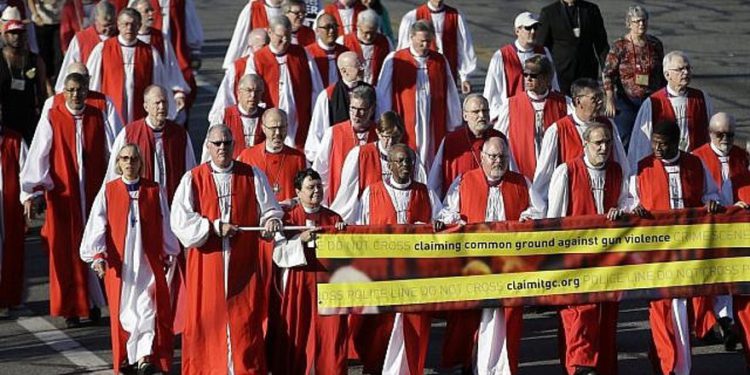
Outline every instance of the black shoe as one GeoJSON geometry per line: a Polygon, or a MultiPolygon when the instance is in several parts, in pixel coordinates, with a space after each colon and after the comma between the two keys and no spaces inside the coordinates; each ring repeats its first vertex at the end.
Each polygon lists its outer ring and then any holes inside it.
{"type": "Polygon", "coordinates": [[[148,362],[144,362],[138,365],[137,375],[151,375],[157,373],[157,369],[152,363],[148,362]]]}
{"type": "Polygon", "coordinates": [[[93,324],[97,324],[100,322],[101,318],[101,312],[100,308],[96,307],[94,307],[90,309],[89,321],[90,320],[93,324]]]}
{"type": "Polygon", "coordinates": [[[65,318],[66,328],[70,329],[77,328],[81,327],[80,318],[78,317],[65,318]]]}
{"type": "Polygon", "coordinates": [[[576,371],[575,369],[574,375],[598,375],[598,374],[594,368],[585,366],[576,366],[576,371]]]}
{"type": "Polygon", "coordinates": [[[722,330],[723,336],[723,343],[726,351],[732,352],[737,350],[737,346],[739,342],[739,338],[736,332],[736,328],[731,319],[727,317],[718,318],[718,322],[722,330]]]}

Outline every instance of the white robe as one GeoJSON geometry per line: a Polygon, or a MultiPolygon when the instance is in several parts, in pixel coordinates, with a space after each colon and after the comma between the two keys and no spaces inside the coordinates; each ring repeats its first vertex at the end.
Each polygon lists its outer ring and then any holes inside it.
{"type": "MultiPolygon", "coordinates": [[[[490,107],[490,117],[492,120],[497,119],[500,115],[501,107],[506,104],[508,100],[507,91],[507,78],[505,74],[503,57],[501,51],[497,50],[492,57],[486,74],[483,96],[489,101],[490,107]]],[[[517,55],[522,67],[526,60],[535,54],[533,49],[527,51],[522,48],[517,40],[514,41],[517,51],[517,55]]],[[[553,75],[551,85],[554,91],[560,90],[556,72],[553,67],[553,75]]],[[[548,49],[544,47],[545,54],[554,68],[554,64],[551,55],[548,49]]]]}
{"type": "MultiPolygon", "coordinates": [[[[545,131],[540,154],[537,160],[537,167],[534,176],[531,200],[535,218],[541,218],[546,217],[547,201],[550,181],[555,170],[562,161],[558,161],[558,138],[557,123],[553,124],[545,131]]],[[[630,174],[627,164],[627,159],[616,126],[612,123],[613,137],[613,150],[612,154],[613,160],[619,163],[622,169],[623,177],[626,180],[630,174]]],[[[574,111],[572,115],[582,143],[583,143],[583,133],[587,127],[579,118],[574,111]]]]}
{"type": "MultiPolygon", "coordinates": [[[[238,17],[234,31],[226,53],[222,67],[226,69],[233,65],[234,61],[248,54],[249,50],[249,35],[252,30],[250,29],[251,15],[251,2],[248,2],[243,8],[238,17]]],[[[276,16],[283,16],[281,6],[273,7],[266,2],[265,7],[267,18],[269,21],[276,16]]],[[[255,0],[259,2],[264,0],[255,0]]]]}
{"type": "MultiPolygon", "coordinates": [[[[130,198],[128,227],[126,233],[122,262],[120,308],[118,320],[125,331],[129,333],[126,348],[128,363],[135,364],[139,359],[152,354],[153,342],[155,335],[155,322],[157,313],[156,302],[153,295],[155,277],[145,253],[138,203],[138,191],[129,192],[130,198]]],[[[80,257],[85,262],[92,263],[97,254],[105,254],[116,249],[108,249],[107,241],[108,223],[108,203],[106,199],[106,190],[103,186],[97,195],[92,206],[91,213],[84,232],[80,248],[80,257]]],[[[169,209],[165,192],[162,187],[159,195],[162,216],[163,254],[177,256],[181,250],[176,238],[172,233],[169,222],[169,209]]]]}
{"type": "MultiPolygon", "coordinates": [[[[416,135],[417,154],[426,165],[431,165],[435,152],[433,145],[434,133],[430,123],[430,90],[425,58],[421,57],[414,57],[418,64],[417,71],[417,85],[415,102],[417,107],[413,109],[417,120],[415,124],[405,124],[405,126],[414,126],[416,135]]],[[[392,81],[393,75],[393,58],[396,52],[392,52],[385,58],[378,82],[377,90],[377,111],[378,115],[392,109],[393,91],[392,81]]],[[[445,132],[450,132],[460,126],[462,122],[462,113],[457,90],[455,85],[447,83],[447,93],[442,93],[446,98],[446,109],[445,132]]],[[[446,61],[446,82],[454,82],[449,68],[446,61]]],[[[412,55],[417,54],[410,48],[412,55]]]]}
{"type": "MultiPolygon", "coordinates": [[[[321,90],[314,103],[311,121],[308,131],[308,136],[304,148],[305,155],[307,159],[313,161],[320,147],[320,143],[326,130],[335,124],[330,123],[329,99],[327,90],[321,90]]],[[[344,81],[348,87],[352,87],[357,82],[348,82],[344,81]]]]}
{"type": "MultiPolygon", "coordinates": [[[[561,164],[556,168],[550,182],[548,210],[547,208],[546,218],[558,218],[567,216],[568,209],[570,202],[569,179],[568,168],[567,164],[561,164]]],[[[589,173],[595,205],[599,215],[607,214],[606,207],[604,207],[604,189],[606,169],[602,168],[598,169],[590,165],[588,158],[583,158],[589,173]]],[[[618,198],[618,208],[623,209],[628,208],[628,179],[623,177],[621,185],[621,193],[618,198]]]]}
{"type": "MultiPolygon", "coordinates": [[[[374,44],[364,44],[357,38],[358,43],[362,52],[362,57],[361,59],[363,72],[362,81],[366,82],[372,85],[374,81],[378,77],[373,75],[372,67],[375,61],[375,59],[373,55],[375,50],[374,44]]],[[[390,39],[386,37],[389,47],[389,52],[393,51],[394,47],[390,39]]]]}
{"type": "MultiPolygon", "coordinates": [[[[408,363],[406,354],[403,327],[403,317],[402,313],[397,313],[394,320],[393,327],[389,341],[383,367],[383,374],[393,375],[408,374],[408,363]]],[[[400,190],[394,188],[387,183],[386,188],[397,214],[397,224],[407,224],[407,209],[409,205],[412,190],[400,190]]],[[[368,186],[364,191],[360,200],[358,218],[358,225],[369,225],[370,219],[370,190],[368,186]]],[[[433,219],[437,218],[441,210],[442,206],[437,196],[432,191],[428,190],[433,219]]],[[[399,188],[405,188],[409,185],[400,185],[391,180],[390,184],[399,188]]]]}
{"type": "MultiPolygon", "coordinates": [[[[689,375],[691,371],[691,356],[690,327],[688,322],[687,307],[688,300],[685,298],[674,298],[672,301],[672,322],[675,329],[675,334],[674,341],[677,347],[676,360],[673,372],[677,375],[689,375]]],[[[675,209],[680,209],[685,207],[682,197],[682,185],[680,177],[680,169],[679,165],[671,166],[664,166],[668,176],[670,195],[670,208],[675,209]]],[[[709,171],[704,168],[703,194],[702,201],[705,204],[712,200],[719,200],[718,191],[709,171]]],[[[632,210],[640,204],[639,198],[640,194],[637,179],[637,172],[630,177],[629,188],[629,205],[632,210]]],[[[675,159],[664,162],[677,161],[677,157],[675,159]]]]}
{"type": "MultiPolygon", "coordinates": [[[[167,183],[168,169],[173,167],[185,171],[192,169],[196,166],[196,162],[194,154],[192,142],[189,133],[187,137],[185,152],[185,166],[173,165],[168,165],[166,162],[163,142],[162,137],[163,132],[159,131],[154,131],[149,118],[147,116],[146,123],[152,130],[154,134],[153,166],[154,174],[153,180],[159,184],[163,188],[167,189],[167,183]]],[[[126,131],[124,128],[117,136],[113,144],[112,150],[114,150],[110,156],[105,181],[110,181],[118,177],[116,172],[117,158],[120,149],[127,143],[126,138],[126,131]]]]}
{"type": "MultiPolygon", "coordinates": [[[[171,208],[171,228],[184,247],[188,248],[199,247],[205,244],[211,232],[219,233],[219,222],[229,223],[231,218],[232,176],[231,172],[233,165],[223,170],[210,161],[212,169],[216,172],[212,174],[219,198],[220,218],[212,222],[195,210],[195,199],[192,184],[193,177],[191,171],[185,173],[176,191],[171,208]]],[[[254,184],[256,196],[247,198],[256,199],[260,226],[265,225],[266,221],[273,218],[281,220],[283,213],[279,205],[264,173],[256,167],[252,167],[254,184]]],[[[229,238],[224,238],[222,242],[224,265],[224,287],[226,295],[228,279],[231,250],[229,238]]],[[[227,374],[234,374],[229,324],[226,328],[227,336],[227,374]]],[[[238,192],[237,194],[248,194],[245,192],[238,192]]]]}
{"type": "MultiPolygon", "coordinates": [[[[193,0],[185,0],[184,17],[185,27],[184,34],[186,44],[192,55],[196,55],[200,53],[204,40],[204,34],[201,22],[198,16],[195,8],[195,4],[193,0]]],[[[174,23],[169,14],[170,4],[171,0],[158,0],[162,11],[162,25],[153,25],[163,32],[165,41],[171,41],[171,37],[174,29],[174,23]]],[[[132,7],[136,0],[131,0],[128,6],[132,7]]]]}
{"type": "MultiPolygon", "coordinates": [[[[48,191],[55,189],[50,173],[51,163],[50,154],[53,143],[53,133],[52,129],[54,125],[49,122],[48,111],[42,112],[25,164],[21,172],[21,189],[28,194],[34,194],[34,189],[40,187],[48,191]]],[[[86,171],[83,167],[83,126],[82,119],[76,119],[76,144],[74,145],[76,153],[76,165],[78,165],[79,197],[86,197],[85,175],[86,171]]],[[[89,297],[96,306],[105,306],[106,302],[97,277],[92,270],[87,273],[88,288],[90,292],[89,297]]],[[[115,136],[119,130],[118,124],[112,124],[104,117],[105,124],[104,128],[105,136],[104,140],[108,159],[115,136]]],[[[85,222],[88,216],[85,199],[81,199],[81,216],[85,222]]],[[[21,199],[25,200],[23,194],[21,199]]],[[[56,147],[64,147],[60,145],[56,147]]]]}
{"type": "MultiPolygon", "coordinates": [[[[360,146],[355,146],[347,155],[344,162],[341,174],[341,179],[338,192],[330,205],[330,209],[342,216],[343,220],[347,223],[354,224],[358,218],[356,214],[359,201],[359,168],[360,146]]],[[[382,179],[385,181],[390,179],[390,172],[387,165],[387,150],[384,150],[379,141],[378,144],[378,149],[381,155],[380,162],[382,173],[382,179]]],[[[425,183],[427,178],[424,166],[417,158],[412,179],[421,183],[425,183]]]]}
{"type": "MultiPolygon", "coordinates": [[[[104,116],[105,126],[113,131],[113,141],[115,136],[116,136],[124,126],[113,102],[109,96],[105,96],[105,109],[103,114],[104,116]]],[[[41,113],[43,118],[47,114],[52,107],[54,101],[54,97],[50,97],[45,100],[41,113]]]]}
{"type": "MultiPolygon", "coordinates": [[[[637,173],[637,163],[643,158],[651,154],[652,152],[650,140],[652,132],[652,105],[651,98],[647,98],[642,104],[635,120],[628,151],[628,159],[630,171],[633,174],[637,173]]],[[[687,97],[679,95],[667,85],[668,94],[676,96],[669,98],[676,117],[677,123],[680,129],[680,142],[679,146],[680,150],[685,151],[696,147],[689,144],[689,133],[687,125],[687,97]]],[[[704,96],[706,107],[707,119],[710,119],[714,113],[711,99],[707,93],[701,90],[704,96]]]]}
{"type": "MultiPolygon", "coordinates": [[[[176,57],[176,53],[170,41],[164,35],[164,55],[160,55],[161,61],[164,67],[164,75],[166,82],[173,83],[172,91],[181,92],[185,94],[190,94],[191,90],[188,84],[185,80],[176,57]]],[[[139,34],[138,39],[148,45],[151,45],[151,34],[139,34]]]]}
{"type": "MultiPolygon", "coordinates": [[[[127,44],[118,36],[121,47],[125,68],[124,80],[125,96],[127,103],[126,108],[123,108],[124,113],[122,120],[127,124],[136,120],[133,116],[134,109],[133,104],[133,91],[135,87],[134,76],[135,42],[127,44]]],[[[93,50],[87,63],[90,76],[89,88],[92,90],[101,91],[104,72],[100,71],[103,57],[102,53],[104,44],[103,42],[97,45],[93,50]]],[[[180,88],[174,82],[170,82],[158,52],[151,46],[153,63],[152,82],[150,83],[156,84],[173,91],[180,88]]],[[[167,95],[169,103],[169,118],[174,120],[176,113],[176,106],[172,95],[167,95]]]]}
{"type": "MultiPolygon", "coordinates": [[[[483,308],[478,332],[476,360],[476,374],[483,375],[497,374],[510,375],[510,365],[508,357],[507,338],[507,328],[505,322],[504,308],[483,308]]],[[[439,215],[439,219],[447,224],[451,224],[463,222],[460,216],[460,187],[463,175],[459,175],[452,183],[445,196],[442,209],[439,215]]],[[[489,188],[485,215],[485,222],[501,222],[507,220],[500,185],[489,188]]],[[[531,184],[527,178],[526,182],[529,190],[531,189],[531,184]]]]}
{"type": "MultiPolygon", "coordinates": [[[[236,72],[234,62],[229,67],[225,68],[225,72],[216,94],[208,116],[209,127],[214,124],[222,124],[225,108],[237,104],[237,99],[235,96],[235,83],[237,75],[243,76],[252,73],[246,65],[245,72],[236,72]]],[[[252,55],[248,59],[248,61],[254,60],[253,59],[252,55]]]]}
{"type": "MultiPolygon", "coordinates": [[[[465,18],[462,12],[458,11],[457,43],[458,59],[457,69],[459,77],[461,81],[466,81],[471,73],[476,69],[477,59],[470,31],[466,23],[465,18]]],[[[401,21],[399,29],[397,50],[410,47],[409,29],[416,21],[416,8],[405,14],[401,21]]],[[[445,12],[431,14],[432,22],[435,28],[435,42],[439,53],[443,54],[443,28],[445,12]]],[[[428,4],[431,9],[433,8],[428,4]]]]}
{"type": "MultiPolygon", "coordinates": [[[[68,48],[67,52],[65,54],[61,67],[59,71],[60,73],[57,78],[54,89],[56,93],[61,93],[64,88],[64,81],[67,75],[67,71],[70,66],[74,63],[78,62],[82,62],[81,56],[81,52],[80,47],[78,42],[78,38],[74,37],[71,41],[68,48]]],[[[109,37],[105,35],[99,35],[100,40],[103,41],[109,37]]]]}
{"type": "MultiPolygon", "coordinates": [[[[0,280],[2,280],[3,271],[2,267],[3,251],[4,251],[5,233],[4,213],[3,199],[0,199],[0,280]]],[[[22,139],[20,146],[18,158],[20,167],[19,171],[23,169],[27,158],[28,150],[26,143],[22,139]]],[[[22,203],[32,196],[25,192],[21,191],[20,199],[22,203]]],[[[5,172],[0,163],[0,181],[5,181],[5,172]]],[[[3,184],[0,182],[0,197],[3,197],[3,184]]],[[[20,182],[20,172],[19,176],[7,177],[10,179],[18,177],[20,182]]],[[[4,156],[0,151],[0,158],[4,158],[4,156]]],[[[0,140],[3,138],[0,134],[0,140]]],[[[2,129],[1,125],[0,129],[2,129]]]]}

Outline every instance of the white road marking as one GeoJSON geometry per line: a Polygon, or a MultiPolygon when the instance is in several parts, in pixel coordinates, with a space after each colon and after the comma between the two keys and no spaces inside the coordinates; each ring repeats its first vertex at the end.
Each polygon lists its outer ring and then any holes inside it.
{"type": "Polygon", "coordinates": [[[216,95],[216,94],[218,90],[218,86],[215,85],[208,81],[202,74],[198,73],[195,74],[196,85],[201,88],[205,89],[209,91],[211,95],[216,95]]]}
{"type": "Polygon", "coordinates": [[[111,374],[111,366],[92,352],[86,349],[79,343],[63,332],[59,330],[47,320],[41,317],[17,318],[17,323],[35,336],[39,340],[48,346],[61,354],[68,360],[80,368],[88,371],[93,374],[111,374]]]}

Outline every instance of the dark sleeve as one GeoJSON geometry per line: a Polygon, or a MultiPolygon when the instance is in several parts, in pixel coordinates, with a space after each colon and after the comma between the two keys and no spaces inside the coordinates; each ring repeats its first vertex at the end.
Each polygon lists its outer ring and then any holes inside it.
{"type": "Polygon", "coordinates": [[[549,16],[548,8],[543,8],[540,15],[540,25],[536,33],[535,37],[535,41],[538,45],[542,45],[546,47],[551,51],[553,48],[553,40],[552,36],[550,32],[550,25],[551,19],[549,16]]]}
{"type": "Polygon", "coordinates": [[[593,36],[593,46],[599,60],[600,64],[603,64],[609,51],[609,47],[606,30],[603,21],[598,5],[592,4],[592,21],[595,32],[593,36]]]}
{"type": "Polygon", "coordinates": [[[663,73],[663,66],[664,50],[662,42],[657,38],[653,36],[654,42],[654,51],[655,49],[654,58],[654,76],[656,80],[656,87],[660,88],[666,86],[666,79],[663,73]]]}

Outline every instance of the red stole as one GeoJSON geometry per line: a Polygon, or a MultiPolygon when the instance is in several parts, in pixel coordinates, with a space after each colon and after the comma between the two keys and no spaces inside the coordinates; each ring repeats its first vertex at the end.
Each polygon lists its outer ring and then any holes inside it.
{"type": "MultiPolygon", "coordinates": [[[[519,169],[522,174],[533,181],[536,168],[537,156],[535,152],[535,110],[527,94],[523,92],[509,98],[509,119],[508,136],[511,140],[510,147],[519,169]]],[[[550,91],[546,100],[543,113],[544,130],[567,114],[567,103],[564,95],[554,91],[550,91]]]]}
{"type": "MultiPolygon", "coordinates": [[[[232,356],[235,374],[260,374],[266,372],[265,347],[263,340],[262,323],[266,310],[262,307],[266,301],[259,275],[260,259],[257,234],[253,232],[239,232],[228,240],[232,250],[229,259],[226,293],[224,286],[224,254],[221,239],[210,229],[209,238],[203,246],[187,249],[187,278],[186,282],[187,300],[185,328],[183,336],[183,373],[210,373],[227,366],[227,324],[231,333],[232,356]]],[[[249,165],[235,161],[232,172],[231,223],[243,226],[258,226],[259,221],[253,170],[249,165]]],[[[205,163],[191,170],[192,180],[193,202],[195,211],[212,222],[220,217],[219,199],[209,163],[205,163]]]]}
{"type": "Polygon", "coordinates": [[[258,28],[268,28],[269,26],[268,18],[265,6],[265,1],[261,0],[256,1],[251,1],[250,6],[250,24],[248,30],[252,30],[258,28]]]}
{"type": "MultiPolygon", "coordinates": [[[[640,202],[646,210],[670,210],[670,200],[668,175],[662,162],[652,154],[638,162],[637,180],[640,202]]],[[[703,189],[705,176],[702,162],[699,158],[690,154],[680,151],[679,162],[683,201],[686,208],[702,206],[703,189]]]]}
{"type": "MultiPolygon", "coordinates": [[[[444,14],[442,41],[443,54],[448,62],[454,79],[458,78],[458,28],[458,20],[459,14],[456,9],[446,5],[443,5],[445,16],[444,14]]],[[[426,20],[432,23],[432,13],[426,3],[416,8],[416,20],[426,20]]],[[[437,51],[436,41],[432,40],[431,49],[437,51]]]]}
{"type": "Polygon", "coordinates": [[[443,142],[443,159],[442,163],[443,171],[442,173],[443,177],[441,196],[445,194],[453,181],[459,175],[479,167],[480,156],[481,150],[485,140],[491,137],[499,137],[508,140],[501,132],[491,128],[486,131],[481,138],[477,138],[469,129],[467,125],[464,125],[456,130],[447,134],[443,142]]]}
{"type": "Polygon", "coordinates": [[[77,37],[80,54],[80,58],[82,63],[86,64],[91,53],[96,46],[101,40],[98,33],[93,25],[88,27],[83,30],[76,33],[75,35],[76,39],[77,37]]]}
{"type": "Polygon", "coordinates": [[[306,168],[306,160],[303,152],[285,145],[280,153],[274,154],[266,152],[265,143],[259,143],[252,147],[244,149],[236,159],[242,162],[253,166],[259,169],[265,173],[269,183],[272,187],[277,185],[279,190],[276,194],[277,201],[283,201],[295,197],[294,178],[297,172],[306,168]]]}
{"type": "Polygon", "coordinates": [[[77,32],[81,31],[84,20],[82,19],[85,16],[83,6],[81,0],[73,0],[69,1],[65,1],[60,13],[60,44],[63,55],[67,51],[70,42],[77,32]]]}
{"type": "MultiPolygon", "coordinates": [[[[327,195],[331,203],[335,197],[341,184],[341,176],[345,159],[348,154],[353,148],[359,144],[350,120],[346,120],[333,126],[331,130],[333,134],[331,138],[332,142],[329,155],[329,173],[328,190],[327,195]]],[[[377,135],[375,131],[375,125],[373,122],[368,129],[366,143],[377,142],[377,135]]]]}
{"type": "MultiPolygon", "coordinates": [[[[397,220],[397,214],[392,200],[386,189],[385,182],[380,181],[369,186],[370,190],[370,199],[369,203],[370,211],[370,216],[369,221],[370,225],[399,224],[397,220]]],[[[427,187],[421,183],[413,181],[409,189],[411,190],[410,201],[407,210],[407,224],[413,224],[417,222],[430,223],[432,218],[431,204],[427,187]]]]}
{"type": "MultiPolygon", "coordinates": [[[[485,222],[487,204],[490,188],[485,175],[481,168],[477,168],[463,174],[459,188],[460,204],[460,214],[462,219],[470,223],[481,223],[485,222]]],[[[506,221],[517,221],[520,217],[521,212],[529,206],[529,202],[528,187],[524,176],[518,173],[510,171],[506,171],[499,186],[501,192],[505,213],[506,221]]]]}
{"type": "MultiPolygon", "coordinates": [[[[233,157],[235,160],[246,147],[245,142],[244,129],[242,121],[242,115],[239,110],[238,105],[234,105],[224,109],[224,122],[231,130],[235,144],[233,152],[233,157]]],[[[258,113],[256,126],[254,134],[254,138],[253,145],[261,143],[265,141],[265,136],[261,129],[262,125],[262,114],[264,110],[259,107],[257,109],[258,113]]]]}
{"type": "Polygon", "coordinates": [[[233,66],[234,64],[235,73],[233,91],[235,102],[239,102],[239,83],[241,79],[245,73],[249,56],[245,56],[238,59],[234,61],[233,66]]]}
{"type": "MultiPolygon", "coordinates": [[[[390,51],[390,46],[386,37],[381,34],[377,34],[373,43],[373,49],[371,65],[370,66],[373,79],[372,85],[375,86],[377,82],[384,61],[390,51]]],[[[355,33],[351,33],[344,36],[343,45],[351,51],[355,52],[363,62],[364,60],[364,56],[362,48],[358,39],[355,33]]]]}
{"type": "MultiPolygon", "coordinates": [[[[163,24],[163,19],[161,6],[159,0],[151,0],[150,2],[154,10],[154,28],[169,34],[171,36],[170,41],[175,51],[177,61],[180,68],[183,72],[189,67],[190,53],[187,43],[186,27],[185,20],[185,0],[170,0],[169,5],[170,30],[165,30],[163,24]]],[[[163,34],[159,33],[162,41],[160,44],[162,47],[161,51],[163,56],[163,34]]],[[[152,46],[154,43],[154,33],[152,30],[152,46]]]]}
{"type": "MultiPolygon", "coordinates": [[[[154,300],[156,311],[155,330],[156,336],[153,342],[152,362],[163,371],[169,369],[173,351],[173,341],[169,290],[163,268],[165,259],[162,228],[163,213],[161,211],[159,184],[141,178],[138,199],[139,217],[144,253],[155,279],[154,300]]],[[[119,320],[121,292],[122,286],[122,264],[124,255],[130,212],[130,196],[122,179],[117,179],[105,184],[105,194],[107,206],[107,248],[106,259],[108,266],[104,279],[110,312],[112,318],[110,322],[114,372],[119,371],[120,364],[127,358],[127,350],[124,344],[130,334],[123,330],[119,320]]]]}
{"type": "MultiPolygon", "coordinates": [[[[329,82],[329,66],[328,51],[323,48],[316,42],[306,46],[307,51],[311,54],[317,67],[324,87],[328,87],[332,82],[329,82]]],[[[334,63],[335,64],[340,54],[349,50],[348,48],[336,43],[335,42],[333,50],[335,56],[334,63]]],[[[340,80],[340,72],[336,69],[337,75],[340,80]]]]}
{"type": "Polygon", "coordinates": [[[358,196],[360,196],[366,187],[383,180],[383,173],[381,161],[381,154],[376,141],[360,146],[359,161],[358,165],[359,169],[359,189],[358,196]]]}
{"type": "MultiPolygon", "coordinates": [[[[560,119],[556,122],[558,134],[558,158],[557,165],[570,161],[583,155],[583,142],[581,136],[576,128],[576,124],[571,114],[560,119]]],[[[600,117],[596,119],[596,121],[606,125],[613,131],[611,123],[607,118],[600,117]]]]}
{"type": "Polygon", "coordinates": [[[157,50],[162,61],[162,62],[166,63],[165,47],[163,34],[162,34],[161,30],[155,28],[151,28],[150,33],[150,44],[153,48],[157,50]]]}
{"type": "MultiPolygon", "coordinates": [[[[307,63],[307,54],[304,48],[296,45],[289,45],[286,55],[286,63],[288,67],[295,96],[295,103],[297,111],[297,127],[295,139],[296,148],[303,149],[307,135],[312,112],[312,97],[308,93],[312,92],[312,81],[310,69],[307,63]]],[[[266,88],[266,102],[269,107],[278,107],[279,101],[279,93],[278,86],[280,73],[278,61],[267,45],[253,55],[257,74],[262,77],[266,88]]]]}
{"type": "MultiPolygon", "coordinates": [[[[693,150],[709,142],[708,127],[708,116],[706,110],[705,98],[700,90],[689,88],[687,90],[687,127],[689,130],[689,151],[693,150]]],[[[671,121],[676,122],[676,116],[672,107],[666,87],[651,94],[652,114],[652,123],[655,124],[660,121],[671,121]]]]}
{"type": "MultiPolygon", "coordinates": [[[[100,92],[91,90],[89,90],[85,101],[85,105],[93,107],[99,110],[102,114],[106,113],[106,96],[100,92]]],[[[53,100],[52,107],[57,107],[64,108],[65,104],[65,99],[64,94],[60,93],[53,96],[53,100]]]]}
{"type": "Polygon", "coordinates": [[[301,46],[305,47],[316,42],[316,37],[315,33],[312,28],[302,25],[295,34],[297,38],[297,44],[301,46]]]}
{"type": "MultiPolygon", "coordinates": [[[[592,191],[588,169],[582,156],[566,163],[568,170],[568,182],[569,202],[566,216],[598,215],[592,191]]],[[[607,161],[606,164],[604,194],[604,215],[611,208],[617,208],[622,188],[622,171],[620,165],[613,161],[607,161]]]]}
{"type": "MultiPolygon", "coordinates": [[[[518,56],[518,50],[514,42],[504,46],[499,50],[502,56],[503,62],[503,69],[506,80],[506,97],[510,98],[516,95],[520,92],[525,91],[525,87],[523,81],[523,65],[518,56]]],[[[544,55],[545,53],[544,47],[540,46],[535,46],[533,50],[535,53],[544,55]]]]}
{"type": "MultiPolygon", "coordinates": [[[[744,181],[748,176],[748,168],[749,162],[747,152],[736,146],[732,146],[728,154],[729,160],[729,177],[732,184],[733,198],[734,202],[738,200],[738,189],[742,186],[744,181]]],[[[711,176],[719,189],[723,186],[723,181],[721,167],[721,163],[718,156],[713,150],[709,142],[698,148],[693,151],[694,155],[701,159],[706,168],[711,174],[711,176]]]]}
{"type": "MultiPolygon", "coordinates": [[[[3,270],[22,270],[24,266],[24,234],[26,230],[22,204],[19,200],[21,190],[19,178],[20,168],[20,152],[23,140],[20,134],[3,126],[0,130],[0,153],[2,157],[0,164],[3,176],[2,185],[2,213],[4,227],[3,252],[0,261],[3,270]]],[[[23,285],[23,272],[11,272],[5,271],[0,278],[0,307],[10,307],[19,305],[22,301],[23,285]]]]}
{"type": "Polygon", "coordinates": [[[103,114],[93,107],[85,106],[83,113],[83,156],[85,176],[85,197],[80,197],[79,176],[80,167],[77,163],[76,148],[76,127],[74,117],[64,108],[54,107],[49,110],[48,115],[53,134],[51,151],[49,156],[51,177],[55,188],[46,192],[47,210],[47,218],[42,229],[42,236],[50,257],[50,315],[55,316],[89,316],[89,306],[87,280],[88,266],[82,262],[76,249],[79,247],[86,220],[81,214],[81,202],[83,201],[86,212],[90,212],[91,205],[103,182],[107,166],[107,150],[103,114]]]}
{"type": "MultiPolygon", "coordinates": [[[[406,132],[403,140],[411,149],[417,149],[415,128],[417,120],[416,115],[417,69],[417,64],[409,49],[406,48],[396,52],[393,58],[393,77],[385,77],[393,80],[393,109],[402,116],[406,132]]],[[[430,88],[430,121],[428,125],[433,131],[432,137],[433,149],[437,149],[438,144],[445,134],[447,110],[446,105],[446,96],[448,85],[454,84],[446,81],[445,60],[439,53],[429,50],[426,64],[430,88]]]]}
{"type": "MultiPolygon", "coordinates": [[[[347,34],[343,26],[344,25],[335,2],[332,2],[325,6],[323,10],[324,13],[332,15],[335,19],[338,26],[338,35],[343,36],[347,34]]],[[[351,33],[356,33],[357,25],[357,18],[359,13],[367,9],[360,1],[356,1],[352,6],[354,11],[353,12],[351,20],[351,33]]]]}
{"type": "MultiPolygon", "coordinates": [[[[101,67],[102,79],[102,86],[101,91],[111,97],[122,119],[127,121],[127,117],[122,115],[127,108],[127,101],[125,87],[125,71],[121,46],[118,38],[110,38],[104,42],[101,67]]],[[[129,118],[142,118],[147,115],[143,106],[143,94],[145,90],[153,81],[153,68],[152,47],[140,41],[136,41],[134,60],[134,87],[131,100],[133,112],[129,118]]]]}
{"type": "MultiPolygon", "coordinates": [[[[171,204],[174,193],[183,175],[186,171],[185,151],[187,146],[187,140],[188,136],[186,130],[181,126],[169,120],[168,119],[162,130],[162,140],[165,158],[166,172],[166,190],[169,204],[171,204]]],[[[143,177],[153,181],[155,179],[154,172],[154,159],[155,147],[154,131],[146,123],[145,118],[129,124],[125,127],[125,135],[127,143],[132,143],[138,145],[142,154],[143,177]]]]}

